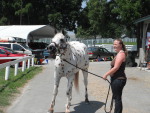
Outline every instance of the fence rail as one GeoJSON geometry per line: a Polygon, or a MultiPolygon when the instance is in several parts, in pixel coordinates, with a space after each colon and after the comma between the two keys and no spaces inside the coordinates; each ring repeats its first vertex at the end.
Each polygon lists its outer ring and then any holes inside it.
{"type": "MultiPolygon", "coordinates": [[[[113,44],[98,44],[94,45],[97,46],[105,48],[109,51],[111,52],[115,52],[113,48],[113,44]]],[[[127,50],[130,51],[137,51],[137,45],[125,45],[127,50]]],[[[88,45],[89,48],[91,45],[88,45]]]]}
{"type": "MultiPolygon", "coordinates": [[[[96,45],[94,46],[99,46],[103,47],[107,49],[111,52],[114,52],[112,44],[114,40],[115,39],[109,38],[103,38],[97,39],[99,38],[95,39],[85,39],[79,38],[81,39],[78,38],[77,40],[83,43],[89,47],[92,46],[96,45]]],[[[125,37],[127,38],[123,38],[122,41],[125,42],[131,42],[129,43],[133,42],[131,43],[135,42],[136,43],[137,42],[137,38],[133,38],[125,37]]],[[[137,45],[126,45],[127,50],[130,51],[137,51],[137,45]]],[[[74,40],[69,40],[72,41],[74,40]]]]}
{"type": "MultiPolygon", "coordinates": [[[[78,39],[79,41],[87,45],[101,44],[104,43],[102,44],[107,43],[105,44],[109,43],[113,43],[114,39],[110,38],[101,38],[99,39],[78,39]]],[[[126,37],[128,38],[123,38],[122,41],[125,42],[137,42],[137,38],[130,38],[126,37]]]]}
{"type": "Polygon", "coordinates": [[[32,67],[33,65],[34,67],[34,56],[28,56],[24,57],[8,57],[10,58],[6,57],[1,57],[0,59],[16,59],[16,60],[1,64],[0,65],[0,69],[5,68],[5,80],[8,80],[10,72],[10,66],[15,65],[15,69],[14,73],[15,77],[18,73],[18,65],[21,61],[22,63],[22,72],[24,72],[26,68],[26,60],[27,62],[27,68],[30,68],[30,63],[32,67]]]}

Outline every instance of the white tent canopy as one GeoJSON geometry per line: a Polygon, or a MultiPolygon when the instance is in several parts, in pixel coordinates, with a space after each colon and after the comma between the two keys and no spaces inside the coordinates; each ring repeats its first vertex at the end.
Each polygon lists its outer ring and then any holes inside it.
{"type": "Polygon", "coordinates": [[[55,34],[55,29],[52,27],[48,25],[12,25],[8,26],[0,26],[0,38],[16,37],[27,40],[31,39],[35,40],[33,39],[48,38],[52,38],[55,34]]]}

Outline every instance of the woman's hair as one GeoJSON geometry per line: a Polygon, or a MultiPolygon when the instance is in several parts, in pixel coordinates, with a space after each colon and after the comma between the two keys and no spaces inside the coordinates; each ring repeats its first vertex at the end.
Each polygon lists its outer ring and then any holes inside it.
{"type": "Polygon", "coordinates": [[[121,39],[115,39],[115,40],[120,42],[118,43],[122,45],[122,46],[123,52],[124,50],[126,57],[128,54],[128,52],[125,45],[121,39]]]}

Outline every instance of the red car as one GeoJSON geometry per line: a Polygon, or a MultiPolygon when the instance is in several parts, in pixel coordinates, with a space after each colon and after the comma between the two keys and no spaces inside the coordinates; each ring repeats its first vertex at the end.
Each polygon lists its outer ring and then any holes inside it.
{"type": "MultiPolygon", "coordinates": [[[[0,58],[5,57],[21,57],[28,56],[26,54],[18,53],[14,51],[13,50],[6,47],[4,47],[0,46],[0,58]]],[[[14,60],[15,59],[0,59],[0,64],[14,60]]]]}

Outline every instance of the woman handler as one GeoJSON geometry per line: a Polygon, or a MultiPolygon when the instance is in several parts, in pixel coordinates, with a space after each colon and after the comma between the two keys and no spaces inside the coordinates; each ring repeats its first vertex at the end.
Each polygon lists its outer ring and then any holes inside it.
{"type": "Polygon", "coordinates": [[[102,76],[104,77],[102,78],[107,79],[107,76],[110,76],[111,78],[111,85],[113,96],[114,101],[115,99],[115,108],[114,113],[122,113],[123,106],[122,103],[122,92],[124,87],[126,83],[126,75],[124,71],[125,71],[126,60],[127,52],[127,51],[124,44],[123,45],[123,41],[119,39],[115,39],[113,45],[114,49],[117,53],[117,54],[113,60],[112,59],[111,65],[111,69],[102,76]]]}

